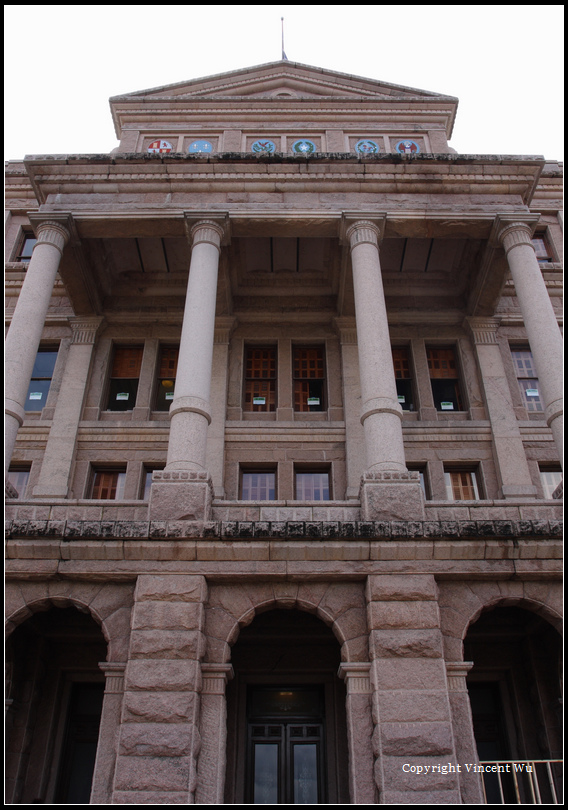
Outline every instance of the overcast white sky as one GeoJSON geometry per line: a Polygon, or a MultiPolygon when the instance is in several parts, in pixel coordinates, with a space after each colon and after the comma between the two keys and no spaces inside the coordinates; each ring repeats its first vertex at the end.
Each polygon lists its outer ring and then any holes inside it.
{"type": "Polygon", "coordinates": [[[459,97],[460,103],[451,144],[458,152],[485,154],[539,154],[554,160],[563,160],[563,5],[335,5],[148,5],[5,5],[5,158],[20,159],[26,154],[105,153],[118,146],[108,106],[108,97],[281,59],[281,16],[285,21],[285,49],[288,60],[459,97]]]}

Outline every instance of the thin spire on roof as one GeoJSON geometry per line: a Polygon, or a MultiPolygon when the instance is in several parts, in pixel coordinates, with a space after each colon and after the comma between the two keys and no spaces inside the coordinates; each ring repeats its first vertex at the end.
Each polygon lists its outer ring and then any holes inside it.
{"type": "Polygon", "coordinates": [[[282,16],[281,20],[282,34],[282,61],[288,61],[284,48],[284,19],[282,16]]]}

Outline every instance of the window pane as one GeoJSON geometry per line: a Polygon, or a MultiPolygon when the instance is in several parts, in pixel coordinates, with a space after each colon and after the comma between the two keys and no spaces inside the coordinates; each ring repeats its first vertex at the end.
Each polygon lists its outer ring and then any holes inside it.
{"type": "Polygon", "coordinates": [[[545,498],[548,499],[553,499],[553,493],[562,481],[563,476],[561,471],[541,471],[540,476],[545,498]]]}
{"type": "Polygon", "coordinates": [[[122,500],[123,496],[126,473],[117,471],[96,471],[93,484],[92,499],[122,500]]]}
{"type": "Polygon", "coordinates": [[[275,500],[275,472],[251,472],[242,472],[241,483],[241,500],[275,500]]]}
{"type": "Polygon", "coordinates": [[[322,347],[301,348],[295,347],[293,354],[294,400],[294,410],[302,412],[324,410],[324,380],[325,376],[324,365],[324,351],[322,347]]]}
{"type": "Polygon", "coordinates": [[[168,411],[173,400],[177,370],[179,351],[178,347],[162,347],[159,360],[158,369],[158,375],[156,395],[156,400],[154,405],[154,409],[160,411],[168,411]]]}
{"type": "Polygon", "coordinates": [[[244,409],[247,411],[262,412],[275,411],[276,407],[276,348],[249,348],[246,355],[245,366],[245,388],[244,409]]]}
{"type": "Polygon", "coordinates": [[[512,349],[511,354],[523,403],[529,412],[542,412],[544,408],[540,394],[537,374],[532,354],[530,350],[516,349],[512,349]]]}
{"type": "Polygon", "coordinates": [[[451,471],[445,473],[446,488],[448,500],[478,500],[479,496],[475,472],[471,471],[451,471]]]}
{"type": "Polygon", "coordinates": [[[278,803],[278,762],[279,745],[268,743],[254,743],[254,781],[253,804],[274,804],[278,803]]]}
{"type": "Polygon", "coordinates": [[[107,409],[111,411],[125,411],[132,410],[135,406],[138,384],[138,379],[116,379],[110,381],[109,396],[107,409]]]}
{"type": "Polygon", "coordinates": [[[7,474],[7,481],[15,488],[18,493],[18,497],[22,498],[25,496],[25,492],[28,482],[30,473],[29,470],[10,470],[7,474]]]}
{"type": "Polygon", "coordinates": [[[294,795],[294,804],[318,804],[317,744],[314,743],[309,744],[294,744],[293,749],[294,795]]]}
{"type": "Polygon", "coordinates": [[[329,481],[329,473],[308,472],[303,473],[296,473],[296,500],[314,501],[315,500],[330,500],[329,481]]]}
{"type": "Polygon", "coordinates": [[[54,369],[58,354],[57,350],[39,350],[36,356],[25,404],[24,406],[26,411],[41,411],[45,405],[50,387],[54,369]]]}

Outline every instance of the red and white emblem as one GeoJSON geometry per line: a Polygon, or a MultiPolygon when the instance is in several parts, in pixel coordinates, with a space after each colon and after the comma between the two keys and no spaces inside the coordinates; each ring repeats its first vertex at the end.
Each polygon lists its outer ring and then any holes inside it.
{"type": "Polygon", "coordinates": [[[172,145],[168,141],[164,140],[156,140],[149,144],[148,149],[148,153],[159,154],[164,154],[168,153],[172,151],[172,145]]]}

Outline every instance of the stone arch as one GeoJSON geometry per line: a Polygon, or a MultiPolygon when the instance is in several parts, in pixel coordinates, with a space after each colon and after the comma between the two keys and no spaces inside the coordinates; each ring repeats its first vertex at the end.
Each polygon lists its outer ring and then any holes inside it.
{"type": "Polygon", "coordinates": [[[15,629],[35,613],[49,610],[53,607],[73,607],[83,613],[89,614],[100,627],[104,638],[107,643],[107,661],[127,661],[130,632],[130,616],[133,603],[134,584],[94,583],[87,583],[68,581],[54,581],[41,583],[28,582],[24,583],[8,583],[6,587],[6,633],[9,637],[15,629]]]}
{"type": "Polygon", "coordinates": [[[205,613],[205,634],[208,642],[204,660],[208,663],[228,664],[231,656],[230,648],[235,644],[242,628],[250,624],[259,613],[274,609],[295,609],[313,614],[332,630],[340,646],[342,662],[353,662],[368,661],[368,636],[364,587],[363,583],[303,583],[283,582],[231,586],[223,585],[211,585],[205,613]]]}
{"type": "Polygon", "coordinates": [[[438,583],[441,628],[444,644],[444,656],[447,661],[455,662],[463,661],[463,643],[469,628],[480,616],[483,612],[499,606],[515,606],[536,613],[553,626],[560,634],[562,623],[562,584],[557,582],[511,581],[502,581],[480,582],[474,581],[462,582],[442,581],[438,583]]]}

